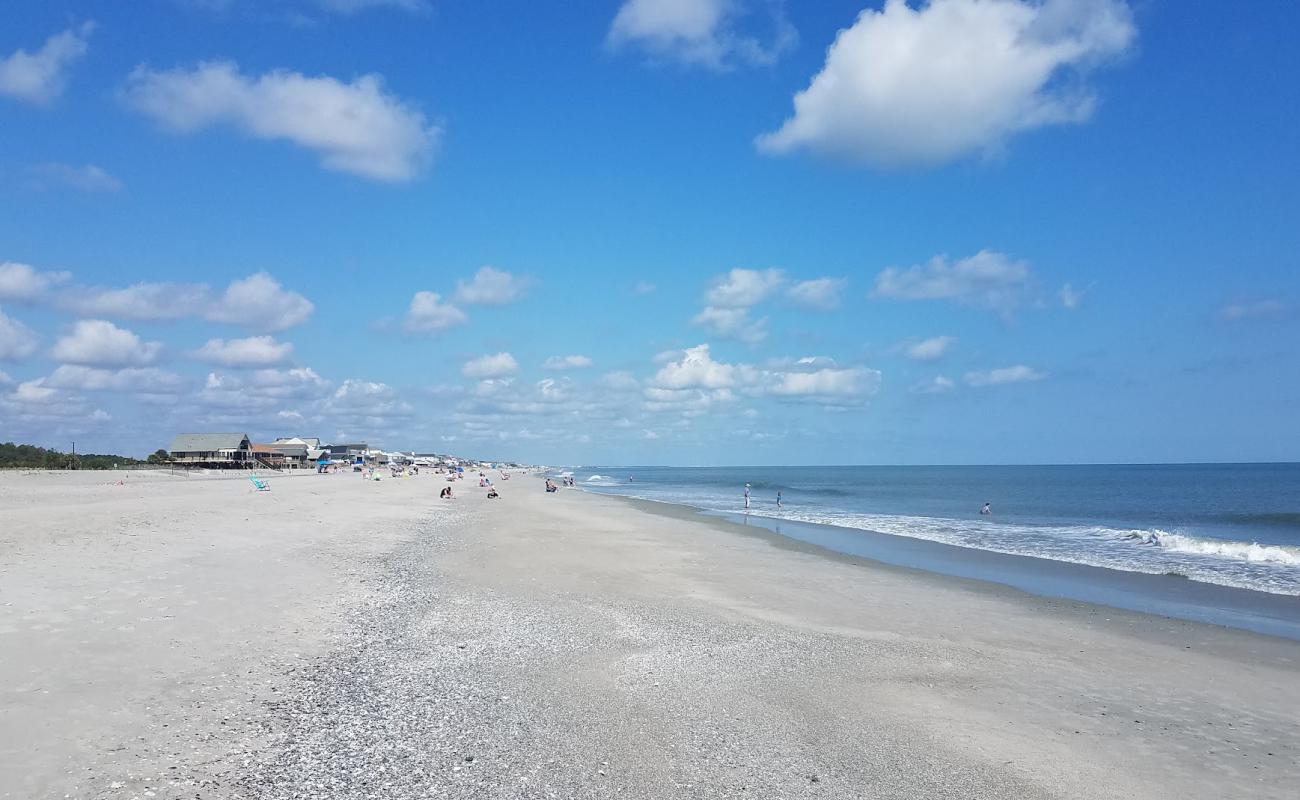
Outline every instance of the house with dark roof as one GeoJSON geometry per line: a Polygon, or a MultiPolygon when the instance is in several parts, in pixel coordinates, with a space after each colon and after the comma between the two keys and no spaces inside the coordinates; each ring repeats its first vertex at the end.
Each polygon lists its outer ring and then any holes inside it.
{"type": "Polygon", "coordinates": [[[253,446],[246,433],[188,433],[176,435],[168,449],[172,462],[183,465],[219,467],[247,467],[253,462],[253,446]]]}

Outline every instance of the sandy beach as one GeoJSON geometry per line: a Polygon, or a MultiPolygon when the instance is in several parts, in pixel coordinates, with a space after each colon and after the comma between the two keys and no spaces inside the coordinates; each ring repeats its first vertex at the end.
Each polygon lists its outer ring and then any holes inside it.
{"type": "Polygon", "coordinates": [[[0,797],[147,798],[669,797],[1104,798],[1293,798],[1300,772],[1300,642],[1027,594],[986,583],[943,577],[832,554],[763,532],[666,506],[568,491],[547,496],[536,478],[501,481],[499,501],[461,482],[455,502],[438,501],[442,478],[430,475],[368,483],[353,475],[273,477],[271,493],[254,493],[247,480],[173,477],[163,473],[14,473],[0,474],[0,678],[5,686],[0,733],[0,797]]]}

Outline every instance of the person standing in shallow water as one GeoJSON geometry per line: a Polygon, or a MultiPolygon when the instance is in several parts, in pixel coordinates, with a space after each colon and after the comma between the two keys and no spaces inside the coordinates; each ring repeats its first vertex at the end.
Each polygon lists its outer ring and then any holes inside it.
{"type": "Polygon", "coordinates": [[[744,490],[744,507],[747,511],[750,507],[750,484],[746,482],[744,490]]]}
{"type": "Polygon", "coordinates": [[[986,502],[981,509],[980,512],[981,515],[991,515],[991,504],[988,502],[986,502]]]}
{"type": "Polygon", "coordinates": [[[776,494],[776,508],[780,508],[782,504],[782,497],[781,492],[779,489],[776,494]]]}

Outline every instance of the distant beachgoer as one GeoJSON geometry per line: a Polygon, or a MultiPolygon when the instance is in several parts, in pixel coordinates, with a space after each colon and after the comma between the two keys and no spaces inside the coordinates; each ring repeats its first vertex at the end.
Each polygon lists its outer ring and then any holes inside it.
{"type": "Polygon", "coordinates": [[[490,487],[486,495],[487,499],[495,499],[499,497],[498,493],[494,487],[490,487]]]}
{"type": "Polygon", "coordinates": [[[981,509],[980,512],[981,515],[991,515],[991,504],[988,502],[986,502],[981,509]]]}
{"type": "Polygon", "coordinates": [[[776,505],[779,509],[782,504],[782,494],[779,489],[776,495],[776,505]]]}
{"type": "Polygon", "coordinates": [[[750,506],[750,500],[751,488],[749,483],[746,483],[744,490],[744,508],[749,510],[750,506]]]}

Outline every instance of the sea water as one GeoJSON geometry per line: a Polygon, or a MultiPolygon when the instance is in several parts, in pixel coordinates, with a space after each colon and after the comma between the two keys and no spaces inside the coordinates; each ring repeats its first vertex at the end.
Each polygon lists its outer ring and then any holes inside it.
{"type": "Polygon", "coordinates": [[[1300,464],[1225,464],[1215,465],[976,466],[908,467],[586,467],[573,470],[579,486],[591,491],[681,504],[716,513],[820,525],[927,541],[964,548],[1133,573],[1176,576],[1193,582],[1300,598],[1300,464]],[[744,484],[750,484],[750,505],[744,509],[744,484]],[[992,514],[979,514],[984,503],[990,504],[992,514]]]}

